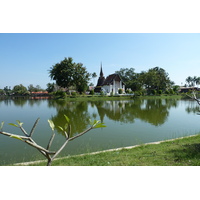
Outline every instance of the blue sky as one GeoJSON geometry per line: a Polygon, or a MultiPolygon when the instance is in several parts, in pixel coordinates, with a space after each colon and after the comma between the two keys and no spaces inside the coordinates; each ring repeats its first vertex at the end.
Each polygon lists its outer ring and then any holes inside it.
{"type": "Polygon", "coordinates": [[[99,76],[100,64],[102,61],[103,71],[105,76],[115,72],[121,68],[135,68],[136,72],[144,71],[157,66],[166,70],[169,74],[171,80],[178,84],[185,83],[185,79],[189,76],[200,76],[200,59],[199,55],[200,49],[200,34],[196,33],[191,34],[187,33],[59,33],[0,33],[0,53],[1,57],[0,62],[1,75],[0,84],[0,88],[22,84],[26,86],[30,84],[39,85],[45,89],[47,83],[52,82],[49,77],[48,71],[53,65],[67,57],[72,57],[75,62],[81,62],[87,69],[91,73],[96,72],[99,76]]]}

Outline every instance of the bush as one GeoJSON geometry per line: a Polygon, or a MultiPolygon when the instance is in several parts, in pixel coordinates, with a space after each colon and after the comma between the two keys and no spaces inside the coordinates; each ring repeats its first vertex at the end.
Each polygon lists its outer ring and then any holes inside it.
{"type": "Polygon", "coordinates": [[[54,95],[61,98],[65,98],[66,96],[66,92],[59,90],[55,92],[54,95]]]}
{"type": "Polygon", "coordinates": [[[76,97],[77,93],[75,92],[73,92],[71,93],[72,97],[76,97]]]}
{"type": "Polygon", "coordinates": [[[174,90],[172,89],[170,89],[169,92],[171,94],[175,94],[174,90]]]}
{"type": "Polygon", "coordinates": [[[123,92],[122,88],[121,90],[120,88],[118,91],[119,94],[122,94],[123,92]]]}
{"type": "Polygon", "coordinates": [[[170,93],[169,90],[166,90],[165,93],[166,94],[168,95],[170,93]]]}
{"type": "Polygon", "coordinates": [[[94,95],[95,94],[93,89],[92,91],[91,89],[90,94],[90,95],[94,95]]]}
{"type": "Polygon", "coordinates": [[[150,92],[154,95],[158,94],[156,93],[158,92],[154,89],[150,92]]]}
{"type": "Polygon", "coordinates": [[[104,96],[104,92],[102,91],[100,91],[100,95],[103,96],[104,96]]]}

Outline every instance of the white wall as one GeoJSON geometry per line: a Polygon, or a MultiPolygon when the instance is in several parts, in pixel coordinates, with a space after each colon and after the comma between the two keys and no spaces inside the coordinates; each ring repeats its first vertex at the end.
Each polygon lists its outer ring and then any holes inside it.
{"type": "Polygon", "coordinates": [[[106,85],[102,86],[102,88],[103,92],[104,92],[108,95],[110,95],[113,90],[113,94],[118,94],[118,90],[121,89],[125,92],[125,88],[124,84],[122,88],[122,82],[120,81],[121,82],[117,81],[113,81],[113,85],[106,85]]]}

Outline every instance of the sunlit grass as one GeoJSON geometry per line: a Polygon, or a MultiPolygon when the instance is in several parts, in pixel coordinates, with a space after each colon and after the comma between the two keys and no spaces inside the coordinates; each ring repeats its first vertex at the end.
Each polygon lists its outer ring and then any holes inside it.
{"type": "MultiPolygon", "coordinates": [[[[58,166],[200,166],[200,135],[195,136],[182,138],[183,139],[175,139],[177,140],[163,142],[159,144],[155,144],[141,145],[131,149],[125,149],[100,153],[92,155],[73,156],[59,159],[54,161],[51,165],[58,166]]],[[[46,161],[41,163],[37,163],[36,165],[46,165],[46,161]]]]}

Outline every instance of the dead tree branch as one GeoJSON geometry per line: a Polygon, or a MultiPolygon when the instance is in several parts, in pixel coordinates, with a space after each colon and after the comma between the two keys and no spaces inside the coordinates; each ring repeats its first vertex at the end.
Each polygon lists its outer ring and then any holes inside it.
{"type": "Polygon", "coordinates": [[[200,101],[196,96],[196,94],[193,90],[192,95],[193,96],[191,96],[187,94],[187,96],[194,100],[200,105],[200,101]]]}

